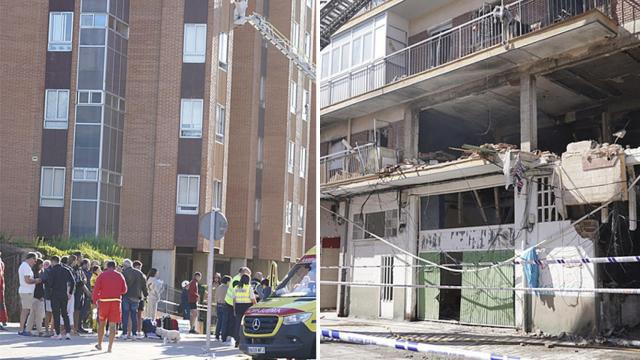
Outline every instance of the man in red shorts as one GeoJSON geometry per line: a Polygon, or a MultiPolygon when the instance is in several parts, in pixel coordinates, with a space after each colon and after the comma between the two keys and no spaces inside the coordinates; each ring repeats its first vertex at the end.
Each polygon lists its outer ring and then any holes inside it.
{"type": "Polygon", "coordinates": [[[92,300],[98,307],[99,328],[98,329],[98,344],[94,347],[98,350],[102,350],[102,342],[104,337],[105,327],[105,323],[109,321],[109,335],[108,352],[112,352],[112,346],[116,333],[116,324],[121,322],[122,317],[121,302],[121,296],[127,292],[127,286],[124,278],[122,274],[115,271],[116,265],[115,261],[108,261],[106,270],[100,274],[96,280],[94,289],[92,295],[92,300]]]}

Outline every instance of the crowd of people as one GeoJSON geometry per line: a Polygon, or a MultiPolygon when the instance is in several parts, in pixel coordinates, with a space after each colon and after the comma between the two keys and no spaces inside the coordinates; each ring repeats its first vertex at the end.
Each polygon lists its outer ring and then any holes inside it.
{"type": "MultiPolygon", "coordinates": [[[[146,276],[142,272],[142,262],[125,259],[121,266],[110,260],[103,263],[84,258],[80,251],[63,257],[53,256],[45,260],[39,252],[29,252],[18,269],[19,283],[18,293],[21,307],[18,335],[70,340],[72,335],[88,333],[90,328],[99,335],[95,349],[102,350],[103,337],[108,336],[108,349],[109,353],[119,328],[121,332],[119,339],[143,339],[142,319],[157,319],[158,305],[165,287],[156,268],[151,268],[146,276]]],[[[237,345],[242,316],[249,307],[270,296],[272,291],[268,280],[259,271],[253,275],[248,267],[242,267],[235,276],[214,274],[212,296],[216,314],[215,340],[237,345]]],[[[201,282],[203,274],[195,272],[191,281],[182,281],[182,299],[181,303],[184,319],[190,321],[190,333],[197,333],[199,314],[198,306],[208,297],[201,282]]],[[[4,303],[4,264],[0,259],[0,330],[6,325],[7,315],[4,303]]]]}
{"type": "MultiPolygon", "coordinates": [[[[110,260],[103,263],[84,258],[80,251],[64,257],[53,256],[45,260],[39,252],[29,252],[18,269],[19,285],[18,293],[21,307],[18,335],[46,337],[71,340],[71,335],[75,335],[89,333],[91,328],[98,333],[98,343],[95,348],[101,351],[103,336],[108,335],[110,352],[119,324],[122,331],[120,339],[138,339],[144,337],[141,331],[143,316],[156,319],[158,303],[164,284],[158,277],[158,270],[152,267],[146,277],[142,272],[142,262],[125,259],[120,266],[110,260]]],[[[4,303],[4,265],[0,260],[0,320],[0,324],[7,321],[4,303]]]]}
{"type": "MultiPolygon", "coordinates": [[[[213,277],[212,297],[217,319],[214,334],[216,340],[221,341],[228,345],[235,343],[237,347],[242,316],[248,308],[260,301],[269,297],[272,292],[269,281],[261,272],[256,272],[252,278],[252,271],[247,267],[241,267],[236,275],[232,277],[228,275],[222,276],[217,272],[213,277]],[[231,341],[232,337],[236,341],[231,341]]],[[[182,306],[184,319],[190,320],[190,333],[197,333],[196,329],[199,317],[197,304],[203,302],[202,298],[206,298],[206,292],[201,291],[200,283],[202,276],[200,272],[195,272],[191,281],[182,281],[182,306]]]]}

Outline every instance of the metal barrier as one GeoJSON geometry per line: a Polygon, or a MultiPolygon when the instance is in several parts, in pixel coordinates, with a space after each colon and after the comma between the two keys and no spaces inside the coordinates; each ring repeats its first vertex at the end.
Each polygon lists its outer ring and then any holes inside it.
{"type": "Polygon", "coordinates": [[[346,74],[333,77],[322,81],[320,88],[320,106],[325,107],[379,88],[406,78],[443,65],[480,51],[545,28],[592,10],[600,11],[621,25],[632,24],[634,30],[640,11],[640,3],[634,0],[520,0],[505,6],[505,10],[498,7],[492,12],[477,17],[463,24],[430,37],[424,40],[381,58],[355,68],[346,74]]]}
{"type": "Polygon", "coordinates": [[[321,157],[320,162],[320,170],[321,184],[329,183],[377,173],[383,168],[388,165],[397,163],[397,158],[395,150],[386,148],[380,147],[373,143],[358,146],[350,150],[347,150],[321,157]]]}

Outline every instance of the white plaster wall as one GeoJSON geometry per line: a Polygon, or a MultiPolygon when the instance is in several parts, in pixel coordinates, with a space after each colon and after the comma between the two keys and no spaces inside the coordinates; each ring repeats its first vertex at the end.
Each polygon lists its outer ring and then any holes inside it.
{"type": "Polygon", "coordinates": [[[349,131],[348,121],[344,120],[346,121],[337,122],[327,126],[322,126],[320,133],[320,137],[321,137],[320,141],[323,142],[335,140],[346,137],[349,131]]]}
{"type": "MultiPolygon", "coordinates": [[[[413,260],[409,256],[394,249],[390,246],[378,240],[373,239],[361,240],[352,240],[352,226],[348,227],[349,251],[353,254],[351,266],[377,266],[373,268],[352,268],[350,281],[358,282],[381,283],[381,269],[377,267],[381,265],[381,256],[394,256],[394,262],[393,279],[395,284],[413,284],[413,273],[410,267],[403,265],[411,265],[413,260]]],[[[380,294],[379,288],[355,288],[351,288],[351,311],[355,316],[368,317],[379,317],[380,294]]],[[[393,193],[373,194],[367,201],[367,196],[360,196],[352,199],[350,207],[350,218],[353,219],[353,215],[361,212],[368,213],[398,209],[398,200],[399,194],[393,193]]],[[[397,246],[415,255],[416,243],[414,236],[415,232],[409,230],[413,223],[409,220],[407,226],[403,232],[398,231],[398,237],[384,238],[397,246]]],[[[404,290],[396,290],[394,292],[394,319],[405,319],[407,312],[411,313],[411,308],[407,309],[406,301],[410,301],[411,293],[404,290]]],[[[408,205],[407,211],[415,210],[415,206],[408,205]]],[[[416,217],[408,216],[408,219],[416,217]]],[[[401,219],[399,211],[399,220],[401,219]]]]}
{"type": "Polygon", "coordinates": [[[405,116],[405,111],[407,111],[407,105],[398,105],[396,106],[390,107],[378,112],[361,117],[352,119],[351,126],[351,133],[353,134],[368,130],[372,130],[374,125],[374,119],[377,119],[376,124],[376,128],[383,128],[394,122],[403,121],[405,116]]]}
{"type": "MultiPolygon", "coordinates": [[[[323,209],[319,209],[320,215],[320,238],[335,237],[344,237],[344,233],[346,222],[340,223],[337,221],[338,217],[333,217],[331,213],[323,209]]],[[[321,200],[321,206],[328,209],[331,209],[332,202],[321,200]]]]}

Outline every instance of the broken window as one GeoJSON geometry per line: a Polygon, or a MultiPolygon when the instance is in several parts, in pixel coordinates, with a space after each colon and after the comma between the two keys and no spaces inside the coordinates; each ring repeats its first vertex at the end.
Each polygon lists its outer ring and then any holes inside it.
{"type": "Polygon", "coordinates": [[[555,196],[550,177],[537,177],[534,181],[537,187],[538,200],[537,209],[537,222],[549,222],[562,220],[561,216],[558,212],[555,205],[555,196]]]}
{"type": "Polygon", "coordinates": [[[493,225],[513,223],[514,219],[513,214],[514,199],[512,190],[507,190],[502,187],[496,187],[449,194],[421,197],[420,230],[428,230],[493,225]]]}
{"type": "Polygon", "coordinates": [[[371,238],[371,233],[380,237],[385,237],[385,211],[379,212],[369,213],[365,215],[365,227],[368,233],[364,235],[367,238],[371,238]]]}

